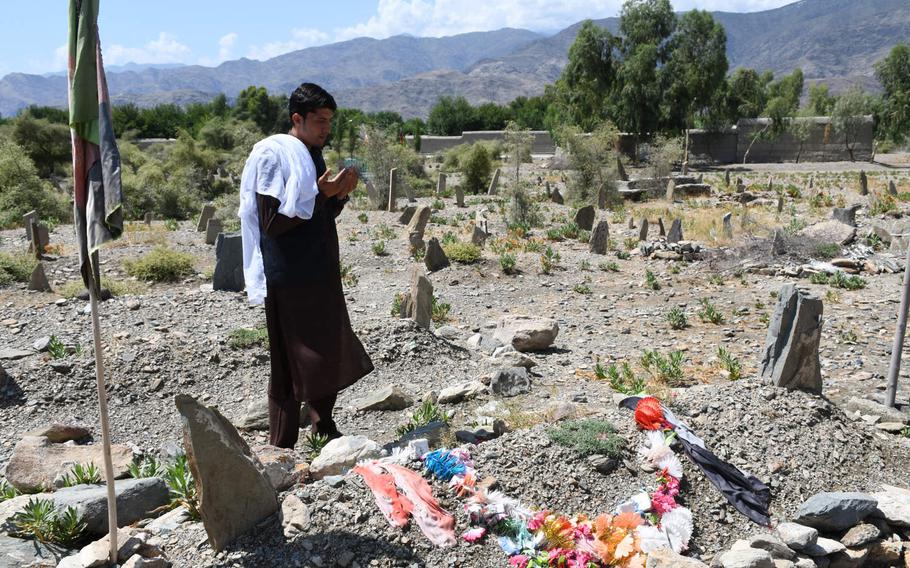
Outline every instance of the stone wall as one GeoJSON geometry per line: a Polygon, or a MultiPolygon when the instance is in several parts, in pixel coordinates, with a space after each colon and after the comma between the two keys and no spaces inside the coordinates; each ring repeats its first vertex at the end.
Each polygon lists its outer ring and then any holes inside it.
{"type": "MultiPolygon", "coordinates": [[[[504,137],[504,131],[466,131],[460,136],[421,136],[421,154],[435,154],[461,144],[470,144],[480,141],[502,141],[504,137]]],[[[532,148],[532,154],[555,154],[555,143],[548,131],[531,131],[534,137],[532,148]]],[[[409,145],[413,145],[413,136],[407,136],[406,140],[409,145]]]]}

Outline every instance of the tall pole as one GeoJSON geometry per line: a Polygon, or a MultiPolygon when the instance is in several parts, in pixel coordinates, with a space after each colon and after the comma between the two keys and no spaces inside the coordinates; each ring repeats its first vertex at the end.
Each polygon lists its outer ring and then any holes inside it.
{"type": "Polygon", "coordinates": [[[910,243],[908,243],[907,255],[901,301],[898,316],[897,327],[895,332],[888,377],[886,393],[886,405],[890,407],[895,407],[897,386],[908,316],[908,308],[910,308],[910,243]]]}
{"type": "Polygon", "coordinates": [[[111,446],[106,387],[104,373],[103,357],[98,308],[98,292],[100,288],[99,268],[97,262],[97,253],[91,255],[91,282],[89,288],[95,360],[96,382],[99,402],[105,474],[107,488],[110,559],[111,565],[117,565],[118,555],[117,530],[117,509],[116,492],[111,452],[111,446]]]}

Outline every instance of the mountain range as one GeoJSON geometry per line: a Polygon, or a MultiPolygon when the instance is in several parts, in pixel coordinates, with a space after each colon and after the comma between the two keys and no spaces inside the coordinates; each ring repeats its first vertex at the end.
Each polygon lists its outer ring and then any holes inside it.
{"type": "MultiPolygon", "coordinates": [[[[303,80],[317,82],[332,92],[341,106],[360,108],[367,111],[393,110],[407,117],[424,116],[441,95],[462,95],[475,104],[488,101],[505,103],[517,97],[536,95],[558,78],[567,61],[567,53],[580,27],[580,22],[548,37],[528,30],[512,29],[470,33],[440,38],[421,38],[403,35],[380,40],[363,38],[295,51],[262,62],[243,58],[212,67],[197,66],[139,66],[108,69],[108,81],[113,103],[133,102],[143,106],[169,102],[181,104],[206,101],[221,91],[233,98],[248,85],[262,85],[274,93],[288,93],[303,80]]],[[[896,43],[910,39],[910,0],[802,0],[777,9],[750,13],[713,12],[713,16],[727,29],[730,70],[743,66],[783,74],[801,66],[808,82],[825,81],[837,92],[857,83],[869,89],[878,89],[872,65],[887,55],[896,43]]],[[[0,79],[0,115],[10,116],[29,104],[66,106],[66,78],[60,75],[35,75],[12,73],[0,79]]],[[[616,34],[619,19],[609,18],[594,22],[616,34]]]]}

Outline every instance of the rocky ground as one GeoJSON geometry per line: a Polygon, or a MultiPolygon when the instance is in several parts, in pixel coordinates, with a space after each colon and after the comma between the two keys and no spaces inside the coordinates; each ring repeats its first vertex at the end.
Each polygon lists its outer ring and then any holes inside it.
{"type": "MultiPolygon", "coordinates": [[[[488,379],[498,364],[467,340],[506,314],[528,314],[555,318],[561,330],[552,348],[529,355],[534,362],[531,392],[507,400],[485,393],[461,403],[443,405],[455,429],[468,425],[493,402],[513,431],[473,449],[478,471],[496,477],[504,491],[531,506],[595,515],[610,510],[646,483],[631,459],[605,476],[575,454],[550,442],[546,429],[558,417],[592,415],[611,420],[634,448],[640,440],[630,413],[617,409],[610,384],[594,375],[595,364],[639,360],[645,350],[683,350],[687,388],[662,391],[669,405],[700,434],[717,454],[770,483],[775,521],[788,518],[805,499],[817,491],[877,490],[881,483],[906,486],[910,441],[847,409],[849,397],[882,400],[902,280],[903,253],[855,246],[839,250],[836,256],[852,257],[868,285],[862,290],[836,289],[807,280],[816,249],[803,228],[831,218],[832,208],[859,202],[857,242],[876,225],[894,235],[905,234],[901,218],[910,208],[899,196],[888,211],[872,207],[893,180],[898,193],[910,193],[908,170],[866,166],[872,196],[860,196],[856,165],[806,165],[732,169],[755,199],[741,205],[720,170],[702,172],[713,194],[672,204],[658,198],[598,214],[609,222],[614,249],[629,250],[629,259],[591,254],[587,244],[571,240],[548,243],[561,257],[553,274],[541,274],[540,252],[517,252],[517,274],[503,274],[491,239],[479,263],[453,266],[429,275],[438,301],[450,303],[445,339],[389,315],[395,293],[407,291],[411,266],[406,232],[396,213],[348,210],[338,219],[342,259],[356,278],[345,285],[351,320],[377,367],[375,372],[341,394],[337,416],[340,430],[387,443],[413,410],[357,412],[357,401],[378,388],[394,383],[418,402],[454,384],[488,379]],[[822,397],[763,386],[756,376],[777,291],[786,283],[797,283],[823,298],[825,311],[820,353],[825,390],[822,397]],[[700,243],[704,254],[690,262],[641,257],[636,247],[641,218],[683,219],[684,238],[700,243]],[[718,362],[717,347],[723,346],[743,363],[743,378],[732,383],[718,362]],[[725,316],[721,324],[701,322],[696,313],[705,297],[725,316]],[[665,316],[676,306],[688,316],[688,328],[672,330],[665,316]],[[783,213],[777,213],[777,193],[767,189],[769,174],[775,186],[788,188],[783,213]],[[772,254],[774,228],[781,228],[785,249],[772,254]],[[733,213],[733,236],[723,234],[721,216],[733,213]],[[655,275],[661,289],[645,286],[647,270],[655,275]],[[378,257],[371,249],[381,239],[388,254],[378,257]],[[601,263],[615,263],[617,271],[600,269],[601,263]]],[[[173,401],[176,394],[190,394],[239,423],[250,405],[263,399],[269,371],[267,351],[261,346],[234,349],[227,342],[234,329],[264,327],[263,309],[249,306],[243,294],[211,291],[214,250],[189,221],[172,231],[157,223],[130,225],[124,238],[101,251],[103,273],[129,292],[101,304],[101,321],[109,388],[113,441],[150,454],[182,438],[180,420],[173,401]],[[129,280],[122,263],[160,245],[193,254],[198,275],[177,284],[145,284],[129,280]]],[[[415,527],[403,531],[388,526],[362,482],[351,479],[335,486],[320,480],[291,489],[308,505],[313,522],[304,532],[287,542],[276,518],[217,555],[209,548],[201,523],[184,523],[162,536],[164,550],[176,566],[503,566],[507,559],[493,542],[433,550],[415,527]]],[[[32,350],[33,342],[52,334],[77,352],[59,360],[39,352],[1,363],[12,379],[0,401],[0,464],[5,465],[21,434],[51,422],[98,425],[90,320],[84,300],[62,298],[61,291],[79,276],[72,226],[58,226],[50,233],[54,259],[45,263],[55,293],[29,292],[23,283],[0,289],[0,349],[32,350]]],[[[684,497],[696,517],[692,553],[706,560],[757,529],[732,509],[687,461],[684,497]]],[[[469,196],[464,210],[448,198],[432,218],[427,235],[459,234],[477,211],[485,211],[493,239],[506,234],[499,199],[469,196]]],[[[573,208],[541,202],[544,226],[531,232],[536,239],[573,217],[573,208]]],[[[539,179],[564,192],[566,172],[548,170],[540,160],[522,172],[535,188],[539,179]]],[[[18,252],[27,247],[23,230],[0,231],[0,251],[18,252]]],[[[458,530],[467,526],[458,501],[439,483],[435,492],[445,508],[458,514],[458,530]]],[[[898,402],[910,401],[910,373],[902,372],[898,402]]],[[[266,443],[264,431],[243,431],[250,445],[266,443]]]]}

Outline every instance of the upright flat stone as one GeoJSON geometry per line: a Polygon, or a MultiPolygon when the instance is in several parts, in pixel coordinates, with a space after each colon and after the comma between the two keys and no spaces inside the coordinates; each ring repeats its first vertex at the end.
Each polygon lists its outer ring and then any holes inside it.
{"type": "Polygon", "coordinates": [[[43,262],[38,262],[32,272],[30,278],[28,285],[28,290],[44,292],[51,292],[52,290],[46,275],[43,262]]]}
{"type": "Polygon", "coordinates": [[[889,180],[888,191],[889,194],[893,196],[897,196],[898,194],[894,180],[889,180]]]}
{"type": "Polygon", "coordinates": [[[609,228],[607,220],[601,220],[593,230],[590,240],[590,252],[597,254],[603,255],[607,253],[609,241],[609,228]]]}
{"type": "Polygon", "coordinates": [[[624,181],[629,181],[629,179],[619,154],[616,154],[616,164],[617,176],[619,180],[624,181]]]}
{"type": "Polygon", "coordinates": [[[678,243],[683,239],[682,228],[680,219],[674,219],[672,223],[669,231],[667,235],[667,243],[678,243]]]}
{"type": "Polygon", "coordinates": [[[848,207],[842,208],[834,208],[832,214],[833,219],[852,227],[856,227],[856,214],[861,207],[861,204],[853,204],[848,207]]]}
{"type": "Polygon", "coordinates": [[[240,233],[220,233],[216,241],[216,262],[212,282],[214,291],[230,291],[239,292],[244,290],[245,284],[243,269],[243,256],[242,239],[240,233]]]}
{"type": "Polygon", "coordinates": [[[483,229],[476,225],[473,226],[471,240],[472,244],[482,247],[485,243],[488,235],[483,229]]]}
{"type": "Polygon", "coordinates": [[[214,205],[210,203],[204,205],[199,217],[197,224],[197,232],[201,232],[206,231],[207,227],[208,221],[214,217],[216,209],[214,205]]]}
{"type": "Polygon", "coordinates": [[[410,297],[411,301],[410,306],[411,311],[410,316],[419,326],[425,329],[429,329],[432,321],[432,311],[433,289],[432,285],[424,274],[421,268],[418,266],[412,270],[411,278],[410,297]]]}
{"type": "Polygon", "coordinates": [[[25,229],[26,237],[29,243],[33,242],[34,238],[32,234],[32,229],[33,225],[37,225],[39,222],[39,218],[37,212],[34,210],[32,210],[23,215],[23,224],[25,229]]]}
{"type": "Polygon", "coordinates": [[[595,208],[590,205],[579,208],[576,214],[574,220],[580,229],[587,231],[591,231],[592,229],[596,214],[595,208]]]}
{"type": "Polygon", "coordinates": [[[398,221],[403,225],[408,225],[413,217],[417,209],[417,206],[412,205],[408,205],[403,208],[398,221]]]}
{"type": "Polygon", "coordinates": [[[725,186],[728,187],[730,186],[731,182],[730,174],[729,170],[725,170],[724,177],[725,186]]]}
{"type": "Polygon", "coordinates": [[[522,315],[511,315],[502,317],[498,322],[494,335],[494,339],[499,341],[506,345],[510,345],[517,351],[521,352],[538,351],[546,349],[554,343],[559,331],[558,323],[554,319],[522,315]]]}
{"type": "Polygon", "coordinates": [[[648,237],[649,222],[645,217],[641,221],[640,226],[639,233],[638,237],[639,241],[646,241],[648,237]]]}
{"type": "Polygon", "coordinates": [[[455,187],[456,199],[456,207],[465,207],[464,196],[464,190],[460,184],[455,187]]]}
{"type": "Polygon", "coordinates": [[[397,210],[397,168],[392,168],[389,172],[389,179],[388,202],[387,210],[390,212],[397,210]]]}
{"type": "Polygon", "coordinates": [[[821,334],[823,307],[822,300],[798,289],[791,283],[781,289],[777,305],[768,330],[765,349],[760,374],[763,379],[777,386],[793,390],[798,389],[818,394],[822,393],[822,381],[820,372],[819,345],[821,334]]]}
{"type": "Polygon", "coordinates": [[[427,225],[431,216],[431,211],[430,207],[425,206],[421,206],[416,208],[416,209],[408,224],[407,230],[410,236],[416,234],[422,240],[427,225]]]}
{"type": "Polygon", "coordinates": [[[667,201],[673,202],[675,198],[675,191],[676,185],[674,180],[670,179],[668,183],[665,196],[667,201]]]}
{"type": "Polygon", "coordinates": [[[218,236],[223,230],[222,222],[216,218],[210,218],[206,225],[206,231],[205,242],[207,245],[211,245],[215,244],[218,236]]]}
{"type": "Polygon", "coordinates": [[[777,211],[778,213],[782,213],[784,208],[784,200],[783,196],[779,196],[777,202],[777,211]]]}
{"type": "Polygon", "coordinates": [[[666,237],[666,232],[664,223],[662,217],[658,217],[658,236],[661,237],[666,237]]]}
{"type": "Polygon", "coordinates": [[[154,214],[151,212],[146,212],[144,215],[144,223],[147,225],[151,225],[154,219],[154,214]]]}
{"type": "Polygon", "coordinates": [[[868,184],[868,179],[866,174],[864,170],[861,170],[859,177],[860,187],[860,194],[864,196],[869,195],[868,184]]]}
{"type": "Polygon", "coordinates": [[[490,195],[495,195],[498,189],[499,178],[500,176],[500,169],[497,168],[494,172],[493,176],[490,183],[487,194],[490,195]]]}
{"type": "Polygon", "coordinates": [[[221,550],[236,537],[249,531],[265,518],[276,512],[279,506],[276,494],[263,470],[262,465],[229,421],[216,409],[204,406],[190,396],[178,395],[175,401],[183,420],[185,448],[191,470],[197,485],[202,519],[212,547],[217,551],[221,550]]]}
{"type": "Polygon", "coordinates": [[[550,196],[551,203],[552,202],[560,205],[564,204],[564,199],[562,195],[559,191],[558,188],[554,188],[550,196]]]}
{"type": "Polygon", "coordinates": [[[437,271],[449,266],[450,262],[448,258],[436,237],[432,237],[428,242],[424,259],[424,263],[428,271],[433,272],[437,271]]]}
{"type": "Polygon", "coordinates": [[[436,196],[439,197],[446,193],[446,183],[447,181],[446,174],[442,172],[439,172],[437,182],[436,192],[436,196]]]}
{"type": "Polygon", "coordinates": [[[730,239],[733,237],[732,213],[728,212],[729,213],[724,214],[722,221],[723,225],[723,233],[725,238],[730,239]]]}

